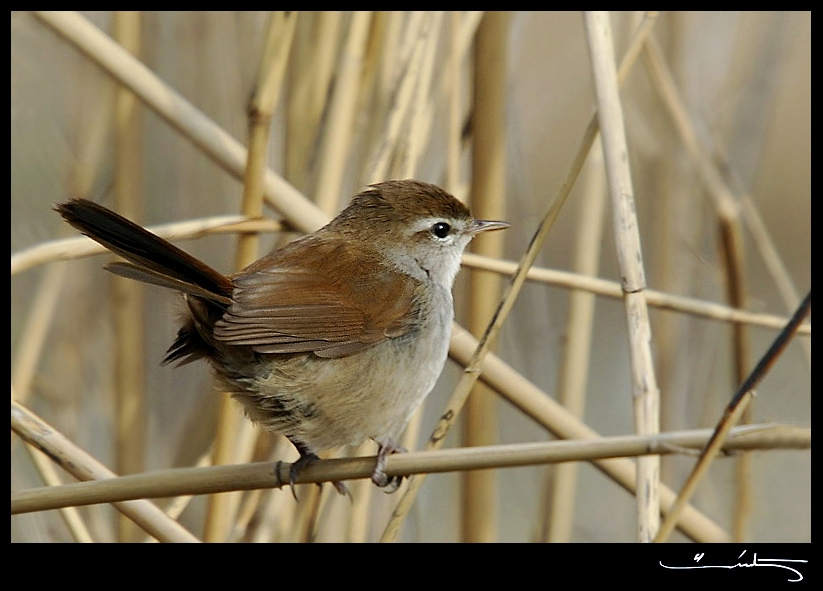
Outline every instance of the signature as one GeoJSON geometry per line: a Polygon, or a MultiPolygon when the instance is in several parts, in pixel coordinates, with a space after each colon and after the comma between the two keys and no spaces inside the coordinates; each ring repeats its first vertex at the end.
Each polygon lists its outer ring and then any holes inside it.
{"type": "MultiPolygon", "coordinates": [[[[796,569],[782,563],[807,563],[807,560],[782,559],[774,559],[758,558],[757,553],[753,553],[753,557],[751,562],[740,562],[741,558],[748,552],[745,549],[738,558],[737,564],[729,565],[706,565],[684,566],[668,566],[660,562],[660,564],[663,568],[675,570],[708,569],[729,569],[755,567],[769,567],[785,569],[792,572],[798,578],[789,578],[788,582],[799,582],[803,580],[802,574],[796,569]]],[[[705,555],[704,553],[699,553],[694,556],[694,562],[699,563],[705,555]]]]}

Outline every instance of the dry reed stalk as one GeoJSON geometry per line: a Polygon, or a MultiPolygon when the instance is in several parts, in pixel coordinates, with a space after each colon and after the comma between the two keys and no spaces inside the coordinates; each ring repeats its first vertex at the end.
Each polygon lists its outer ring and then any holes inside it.
{"type": "Polygon", "coordinates": [[[703,449],[699,458],[673,504],[670,512],[655,538],[656,542],[666,541],[679,517],[695,491],[700,481],[705,475],[717,452],[722,446],[732,428],[737,424],[754,398],[756,388],[793,338],[797,328],[811,309],[811,293],[809,292],[785,328],[780,333],[732,398],[715,428],[711,438],[703,449]]]}
{"type": "MultiPolygon", "coordinates": [[[[169,241],[174,241],[198,238],[213,234],[253,232],[278,232],[284,229],[283,223],[268,219],[250,220],[238,215],[228,215],[204,218],[147,227],[148,230],[169,241]]],[[[11,276],[53,261],[72,260],[110,252],[104,247],[84,236],[75,237],[44,242],[25,250],[14,253],[11,257],[11,276]]]]}
{"type": "MultiPolygon", "coordinates": [[[[12,400],[12,429],[29,444],[38,448],[80,481],[109,479],[117,476],[94,458],[78,447],[28,409],[12,400]]],[[[137,500],[114,503],[114,507],[131,519],[140,527],[161,541],[194,542],[199,541],[195,537],[178,523],[167,516],[149,501],[137,500]]]]}
{"type": "MultiPolygon", "coordinates": [[[[349,526],[346,530],[344,540],[348,542],[354,543],[367,541],[367,534],[372,515],[372,503],[374,495],[373,487],[371,481],[365,479],[356,481],[351,483],[350,489],[352,493],[351,512],[349,526]]],[[[360,445],[355,456],[366,455],[366,449],[372,447],[368,442],[360,445]]]]}
{"type": "MultiPolygon", "coordinates": [[[[115,432],[116,471],[121,474],[139,473],[145,469],[147,422],[145,350],[146,341],[143,287],[140,283],[116,276],[111,278],[112,284],[111,302],[114,316],[115,338],[114,360],[115,432]]],[[[116,208],[122,215],[138,222],[142,219],[142,125],[140,107],[136,98],[128,89],[117,86],[114,97],[115,169],[114,188],[116,208]]],[[[141,47],[141,14],[135,11],[115,11],[113,26],[113,38],[132,55],[139,56],[141,47]]],[[[121,541],[134,541],[139,534],[132,521],[122,514],[118,522],[118,536],[121,541]]]]}
{"type": "MultiPolygon", "coordinates": [[[[61,266],[51,266],[46,269],[36,290],[20,344],[18,345],[12,368],[13,398],[24,405],[29,397],[35,373],[40,365],[43,353],[47,351],[48,337],[53,321],[64,296],[63,287],[68,268],[61,266]]],[[[105,93],[101,106],[78,131],[82,136],[81,144],[83,148],[79,153],[77,164],[72,168],[69,195],[87,195],[100,173],[102,160],[106,151],[105,139],[112,126],[112,102],[105,93]]],[[[60,509],[59,513],[73,539],[80,542],[89,542],[93,540],[85,519],[73,508],[60,509]]],[[[25,448],[32,461],[35,469],[46,485],[58,485],[62,482],[51,461],[45,456],[36,452],[28,444],[25,448]]],[[[16,270],[12,256],[12,273],[16,270]]]]}
{"type": "MultiPolygon", "coordinates": [[[[249,143],[248,162],[245,172],[241,214],[249,218],[258,218],[262,216],[264,195],[263,180],[268,164],[268,147],[272,121],[282,90],[286,68],[290,55],[295,28],[299,12],[283,13],[279,12],[270,15],[265,42],[260,59],[259,69],[254,94],[249,106],[249,143]]],[[[239,237],[236,268],[243,268],[258,258],[258,234],[249,233],[239,237]]]]}
{"type": "MultiPolygon", "coordinates": [[[[725,305],[653,290],[646,290],[648,304],[657,308],[724,322],[739,323],[780,330],[789,318],[770,314],[756,313],[738,309],[725,305]]],[[[532,266],[528,273],[527,280],[546,283],[555,286],[584,291],[610,298],[621,298],[622,292],[619,283],[595,277],[586,276],[571,272],[532,266]]],[[[465,253],[461,264],[468,267],[488,270],[511,276],[517,270],[517,263],[510,261],[494,259],[470,253],[465,253]]],[[[807,322],[798,328],[798,335],[811,335],[811,325],[807,322]]]]}
{"type": "MultiPolygon", "coordinates": [[[[257,507],[255,515],[256,525],[253,530],[244,532],[243,541],[266,542],[292,541],[291,537],[297,529],[296,523],[297,515],[291,493],[280,494],[281,491],[267,491],[263,504],[257,507]]],[[[283,437],[275,438],[271,456],[278,458],[286,457],[289,453],[296,454],[291,443],[283,437]]]]}
{"type": "MultiPolygon", "coordinates": [[[[591,349],[592,332],[594,323],[595,295],[583,291],[575,290],[570,293],[565,332],[566,340],[557,383],[558,401],[581,421],[584,415],[591,349]]],[[[573,270],[584,276],[597,276],[599,271],[600,246],[603,236],[603,229],[606,212],[606,190],[603,169],[602,148],[598,137],[590,153],[581,206],[582,215],[576,233],[573,270]]],[[[554,466],[548,494],[550,500],[543,522],[542,540],[549,542],[570,542],[573,522],[578,467],[574,463],[554,466]]]]}
{"type": "MultiPolygon", "coordinates": [[[[447,161],[445,173],[445,188],[451,193],[461,199],[468,191],[466,184],[461,178],[461,157],[465,143],[462,138],[464,121],[461,82],[462,82],[461,69],[472,59],[473,41],[484,14],[484,11],[451,11],[448,26],[450,42],[446,68],[438,69],[434,74],[439,76],[439,81],[434,84],[435,95],[431,97],[432,101],[439,95],[438,87],[446,97],[443,101],[448,103],[447,152],[447,161]]],[[[425,129],[427,137],[431,132],[431,125],[425,129]]],[[[445,22],[440,27],[445,30],[447,26],[445,22]]],[[[433,103],[428,106],[434,110],[433,103]]]]}
{"type": "Polygon", "coordinates": [[[315,191],[315,200],[318,207],[331,217],[336,213],[339,207],[340,188],[349,164],[349,159],[355,115],[360,89],[361,74],[368,38],[369,27],[372,16],[369,11],[358,11],[353,13],[344,46],[338,58],[334,89],[328,109],[324,132],[320,143],[317,187],[315,191]]]}
{"type": "Polygon", "coordinates": [[[383,128],[379,136],[381,140],[374,143],[375,151],[369,159],[371,163],[366,170],[366,183],[369,184],[391,178],[392,169],[392,159],[395,155],[415,96],[414,92],[420,77],[425,55],[426,44],[422,29],[423,24],[420,18],[412,16],[410,22],[406,27],[406,37],[411,38],[411,32],[418,33],[407,61],[402,61],[398,55],[399,71],[403,72],[398,80],[396,88],[385,88],[385,82],[378,86],[382,91],[378,98],[378,114],[380,110],[380,105],[384,104],[387,111],[383,128]]]}
{"type": "MultiPolygon", "coordinates": [[[[787,310],[792,310],[792,305],[800,302],[800,295],[769,233],[757,207],[748,193],[743,193],[740,198],[740,204],[747,229],[752,233],[754,245],[774,279],[775,285],[783,300],[787,310]]],[[[804,347],[809,364],[811,368],[811,357],[810,344],[804,347]]]]}
{"type": "MultiPolygon", "coordinates": [[[[58,510],[61,518],[68,530],[74,541],[81,543],[91,543],[95,541],[91,534],[84,518],[76,507],[63,507],[58,510]]],[[[47,488],[54,490],[64,483],[58,474],[54,464],[47,456],[37,451],[34,446],[26,445],[25,448],[47,488]]]]}
{"type": "MultiPolygon", "coordinates": [[[[148,106],[192,142],[216,163],[237,178],[243,178],[247,161],[247,150],[234,138],[161,80],[141,63],[131,56],[78,13],[38,11],[33,14],[139,97],[148,106]]],[[[264,188],[267,202],[285,217],[294,228],[310,233],[325,224],[329,218],[280,176],[269,169],[265,173],[264,188]]]]}
{"type": "MultiPolygon", "coordinates": [[[[371,163],[367,169],[365,177],[367,184],[390,178],[408,178],[417,174],[419,162],[428,146],[433,126],[437,100],[441,98],[441,90],[450,95],[453,85],[459,83],[460,77],[448,75],[452,70],[437,67],[436,55],[439,39],[446,27],[444,14],[437,12],[432,15],[418,16],[413,14],[405,28],[404,39],[409,48],[403,51],[387,47],[385,54],[393,57],[397,63],[397,88],[387,88],[385,84],[376,84],[374,118],[385,123],[374,127],[382,132],[370,142],[374,147],[369,158],[371,163]]],[[[455,15],[455,20],[463,23],[457,34],[449,60],[454,67],[464,62],[471,47],[470,42],[482,13],[470,13],[464,18],[455,15]]],[[[455,161],[455,154],[460,148],[460,134],[462,126],[459,116],[460,103],[452,98],[452,110],[457,109],[457,114],[450,115],[450,142],[451,162],[455,161]]],[[[451,186],[448,181],[445,186],[459,198],[463,192],[461,185],[451,186]]],[[[394,38],[387,32],[384,36],[388,46],[394,38]]],[[[391,16],[388,21],[393,24],[397,19],[391,16]]]]}
{"type": "MultiPolygon", "coordinates": [[[[48,352],[50,329],[65,295],[63,289],[68,271],[67,267],[60,265],[46,268],[37,287],[12,364],[12,398],[21,404],[26,404],[31,394],[34,377],[43,359],[43,353],[48,352]]],[[[101,100],[101,105],[79,129],[81,149],[77,156],[77,162],[71,170],[69,195],[88,195],[95,181],[101,175],[102,161],[107,150],[106,139],[112,128],[113,103],[106,92],[101,100]]],[[[59,514],[73,539],[79,542],[89,542],[94,541],[88,527],[86,518],[73,508],[60,509],[59,514]]],[[[32,447],[26,444],[25,448],[38,474],[47,486],[61,485],[61,479],[48,457],[35,451],[32,447]]],[[[12,256],[12,274],[26,267],[28,257],[25,252],[19,258],[12,256]],[[18,268],[14,260],[19,260],[23,264],[18,268]]],[[[38,265],[36,253],[34,259],[28,262],[38,265]]]]}
{"type": "Polygon", "coordinates": [[[43,271],[22,331],[22,339],[16,348],[15,355],[12,362],[11,382],[19,402],[25,404],[31,393],[31,385],[41,357],[47,344],[48,333],[58,306],[67,271],[66,265],[50,265],[43,271]]]}
{"type": "Polygon", "coordinates": [[[291,76],[287,90],[289,96],[285,126],[288,148],[285,153],[286,177],[304,192],[308,192],[309,182],[309,164],[315,161],[313,153],[324,112],[338,52],[338,46],[343,19],[340,11],[305,12],[297,25],[301,28],[296,35],[291,68],[291,76]]]}
{"type": "MultiPolygon", "coordinates": [[[[575,290],[570,296],[566,333],[567,340],[558,383],[558,393],[560,402],[579,419],[583,418],[594,307],[594,295],[575,290]]],[[[596,171],[595,164],[590,164],[590,174],[588,178],[600,182],[592,182],[585,192],[582,219],[577,237],[575,270],[585,276],[597,276],[599,252],[595,247],[601,240],[605,209],[605,191],[602,185],[604,176],[596,171]]],[[[542,538],[546,541],[557,542],[569,541],[573,523],[577,474],[577,464],[570,463],[556,466],[554,471],[542,538]]],[[[656,18],[658,13],[647,13],[641,22],[621,66],[618,76],[621,82],[626,77],[628,70],[627,65],[633,63],[643,46],[638,40],[644,40],[656,18]]],[[[592,163],[602,163],[602,151],[598,142],[590,156],[592,163]]]]}
{"type": "MultiPolygon", "coordinates": [[[[548,395],[492,353],[484,358],[480,379],[495,390],[521,411],[547,429],[555,436],[562,439],[592,439],[600,437],[598,433],[579,420],[548,395]]],[[[710,519],[691,506],[686,506],[677,525],[680,530],[695,541],[729,541],[728,534],[710,519]]],[[[633,495],[637,480],[635,462],[625,459],[593,461],[596,467],[633,495]]],[[[450,356],[459,363],[468,367],[479,343],[465,330],[453,332],[450,356]]],[[[664,512],[675,500],[675,493],[665,486],[660,486],[661,506],[664,512]]]]}
{"type": "MultiPolygon", "coordinates": [[[[248,218],[260,218],[263,212],[263,183],[268,164],[268,145],[272,119],[280,93],[298,14],[293,13],[276,13],[270,16],[266,38],[260,59],[255,93],[249,105],[249,140],[248,159],[245,171],[241,213],[248,218]]],[[[213,464],[249,461],[257,431],[239,412],[230,396],[220,396],[217,427],[213,452],[213,464]]],[[[206,541],[222,541],[228,538],[241,497],[236,495],[217,495],[210,497],[204,537],[206,541]]],[[[258,258],[258,234],[239,234],[235,267],[239,270],[246,267],[258,258]]]]}
{"type": "MultiPolygon", "coordinates": [[[[361,81],[357,111],[361,115],[367,112],[373,116],[378,115],[371,109],[377,92],[377,86],[381,64],[387,54],[393,46],[387,36],[387,29],[389,20],[388,13],[384,11],[373,11],[362,68],[361,81]]],[[[367,143],[366,134],[360,139],[366,139],[360,143],[367,143]]]]}
{"type": "MultiPolygon", "coordinates": [[[[288,488],[287,465],[279,465],[279,471],[273,471],[271,462],[256,462],[251,464],[168,469],[145,473],[21,491],[11,495],[11,513],[16,514],[168,496],[212,494],[217,491],[258,491],[282,486],[282,490],[270,490],[273,498],[288,500],[292,496],[288,488]]],[[[660,455],[686,454],[695,455],[712,437],[713,429],[696,429],[649,436],[626,435],[590,439],[496,445],[477,448],[461,448],[393,455],[387,462],[388,474],[441,473],[474,469],[505,468],[567,462],[591,461],[619,457],[634,457],[651,454],[660,455]]],[[[809,449],[811,445],[811,429],[786,425],[763,424],[734,427],[722,447],[723,454],[733,454],[742,450],[809,449]]],[[[348,479],[368,479],[374,464],[374,457],[320,461],[300,475],[300,483],[320,483],[344,475],[348,479]]],[[[49,449],[60,454],[66,453],[58,444],[49,449]]]]}
{"type": "MultiPolygon", "coordinates": [[[[716,151],[703,146],[683,100],[657,41],[652,36],[645,48],[646,61],[650,75],[691,161],[714,202],[719,218],[738,219],[741,210],[748,229],[753,235],[753,242],[767,267],[788,310],[793,310],[800,301],[800,295],[792,280],[756,207],[747,193],[736,194],[725,180],[712,156],[716,151]]],[[[810,360],[810,351],[807,346],[807,356],[810,360]]]]}
{"type": "Polygon", "coordinates": [[[435,12],[423,32],[423,42],[424,46],[420,74],[414,90],[415,95],[411,104],[407,127],[408,132],[402,147],[400,158],[396,159],[392,176],[396,178],[414,178],[420,175],[420,162],[429,146],[431,130],[434,123],[435,99],[433,92],[435,74],[442,74],[442,70],[435,67],[435,56],[444,26],[444,12],[435,12]]]}
{"type": "MultiPolygon", "coordinates": [[[[65,277],[66,269],[65,265],[56,265],[46,269],[39,285],[23,332],[24,338],[13,361],[12,372],[12,398],[23,405],[29,397],[32,379],[44,346],[48,329],[50,327],[65,277]]],[[[74,507],[66,507],[59,510],[60,516],[75,541],[84,543],[94,541],[83,518],[74,507]]],[[[32,446],[26,445],[25,449],[33,463],[36,470],[46,486],[52,487],[59,486],[62,482],[51,460],[42,454],[36,452],[32,446]]]]}
{"type": "MultiPolygon", "coordinates": [[[[381,31],[380,59],[375,64],[373,88],[374,99],[373,112],[380,122],[384,120],[388,111],[392,94],[396,90],[398,77],[406,66],[401,62],[399,53],[401,30],[409,30],[419,26],[419,20],[410,23],[411,17],[405,18],[403,14],[397,11],[378,12],[381,31]]],[[[369,144],[375,143],[374,139],[370,138],[369,144]]]]}
{"type": "MultiPolygon", "coordinates": [[[[506,191],[506,86],[510,14],[505,12],[487,12],[481,22],[476,36],[473,105],[471,204],[473,214],[480,219],[506,219],[505,195],[506,191]]],[[[490,542],[498,539],[497,524],[498,509],[496,471],[470,471],[463,474],[462,542],[490,542]]],[[[491,445],[497,441],[497,401],[491,390],[477,383],[466,401],[463,443],[468,447],[491,445]]],[[[493,274],[475,271],[469,278],[468,328],[474,335],[482,335],[495,312],[501,293],[501,278],[493,274]]],[[[503,253],[504,232],[477,238],[471,246],[472,251],[489,257],[500,257],[503,253]]]]}
{"type": "MultiPolygon", "coordinates": [[[[735,472],[735,505],[732,519],[731,534],[733,540],[738,543],[749,541],[748,533],[753,513],[754,503],[753,486],[753,459],[750,453],[744,453],[736,459],[735,472]]],[[[750,405],[745,407],[741,421],[742,424],[752,424],[752,413],[750,405]]]]}
{"type": "MultiPolygon", "coordinates": [[[[178,495],[173,498],[166,504],[160,506],[166,515],[175,520],[179,520],[180,517],[187,508],[194,497],[193,495],[178,495]]],[[[192,467],[197,468],[201,468],[211,466],[211,451],[209,447],[194,463],[192,467]]],[[[157,541],[151,538],[145,541],[157,541]]]]}
{"type": "MultiPolygon", "coordinates": [[[[726,286],[727,299],[732,307],[747,308],[745,269],[745,255],[743,242],[741,221],[739,216],[732,219],[722,218],[718,220],[720,248],[726,286]]],[[[732,537],[735,542],[745,542],[746,521],[750,518],[753,501],[750,486],[751,455],[745,453],[736,459],[735,474],[735,501],[732,531],[732,537]]],[[[733,361],[732,374],[735,385],[743,383],[751,367],[751,345],[748,325],[736,324],[731,327],[730,344],[733,361]]],[[[751,423],[751,407],[746,405],[741,418],[742,423],[751,423]]]]}
{"type": "MultiPolygon", "coordinates": [[[[29,395],[32,376],[38,364],[61,290],[62,281],[66,271],[64,267],[58,266],[46,270],[34,297],[31,312],[22,334],[24,339],[18,345],[12,368],[12,382],[20,402],[25,403],[29,395]]],[[[110,133],[112,122],[112,101],[103,100],[100,111],[80,130],[83,149],[78,156],[78,161],[72,169],[68,194],[84,196],[90,194],[94,181],[99,177],[106,148],[106,137],[110,133]]],[[[55,243],[42,243],[36,247],[12,254],[11,261],[11,275],[53,260],[57,260],[56,253],[63,251],[62,240],[55,243]]]]}
{"type": "MultiPolygon", "coordinates": [[[[239,432],[243,429],[241,422],[245,419],[239,413],[230,396],[224,395],[220,397],[218,409],[218,418],[214,435],[215,443],[212,450],[212,462],[216,465],[232,464],[236,450],[234,445],[239,432]]],[[[220,542],[225,541],[234,519],[240,501],[239,495],[231,493],[211,495],[208,500],[208,508],[205,523],[204,541],[211,542],[220,542]]]]}
{"type": "MultiPolygon", "coordinates": [[[[584,16],[594,75],[598,113],[603,141],[604,156],[614,218],[614,223],[629,337],[632,375],[635,428],[639,435],[651,435],[659,432],[659,395],[651,353],[651,333],[645,296],[646,282],[627,148],[609,13],[589,11],[584,16]]],[[[638,458],[637,467],[637,533],[639,542],[648,542],[653,539],[659,526],[660,502],[658,489],[660,464],[657,457],[638,458]]]]}
{"type": "MultiPolygon", "coordinates": [[[[697,133],[656,41],[651,40],[647,47],[647,62],[653,79],[686,148],[704,183],[715,201],[722,239],[721,243],[727,276],[727,292],[731,305],[737,308],[745,308],[745,283],[742,277],[743,265],[741,220],[745,220],[754,237],[754,242],[788,307],[798,301],[799,297],[786,269],[777,252],[757,210],[748,195],[735,195],[735,191],[727,184],[707,150],[700,143],[697,133]]],[[[745,539],[745,521],[750,515],[752,500],[747,476],[750,471],[750,458],[744,454],[738,461],[736,472],[737,492],[735,499],[733,537],[737,542],[745,539]]],[[[732,348],[735,361],[734,373],[739,384],[747,372],[749,350],[746,325],[736,325],[732,337],[732,348]]],[[[742,416],[745,423],[750,420],[751,411],[746,403],[742,416]]],[[[810,358],[810,349],[806,346],[807,358],[810,358]]]]}
{"type": "Polygon", "coordinates": [[[461,16],[459,11],[450,11],[448,25],[449,35],[449,52],[447,66],[448,78],[453,82],[447,91],[448,109],[448,123],[446,135],[447,151],[447,160],[444,189],[453,194],[458,194],[461,184],[460,163],[462,138],[461,103],[461,71],[462,57],[460,53],[459,39],[461,27],[461,16]]]}

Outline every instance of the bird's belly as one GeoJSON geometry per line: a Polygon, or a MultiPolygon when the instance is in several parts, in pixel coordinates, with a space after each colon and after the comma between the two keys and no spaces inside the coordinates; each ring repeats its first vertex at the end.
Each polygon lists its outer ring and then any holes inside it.
{"type": "Polygon", "coordinates": [[[312,354],[293,355],[288,357],[273,355],[267,372],[260,374],[241,391],[235,390],[234,396],[243,403],[250,418],[268,430],[295,438],[315,452],[348,445],[357,445],[370,438],[382,441],[399,436],[412,414],[435,385],[447,357],[452,318],[451,297],[448,293],[448,306],[439,316],[431,315],[417,330],[402,337],[389,339],[356,354],[336,359],[321,359],[312,354]]]}

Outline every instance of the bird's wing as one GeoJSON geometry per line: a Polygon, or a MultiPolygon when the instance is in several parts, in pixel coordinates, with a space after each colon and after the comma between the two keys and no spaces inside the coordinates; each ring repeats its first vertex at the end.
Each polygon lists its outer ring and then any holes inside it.
{"type": "Polygon", "coordinates": [[[411,331],[416,323],[420,282],[382,263],[378,254],[344,240],[307,237],[263,258],[232,278],[234,286],[231,304],[215,326],[214,335],[218,340],[229,344],[250,346],[259,353],[279,353],[312,352],[321,357],[335,358],[348,356],[387,339],[401,336],[411,331]]]}

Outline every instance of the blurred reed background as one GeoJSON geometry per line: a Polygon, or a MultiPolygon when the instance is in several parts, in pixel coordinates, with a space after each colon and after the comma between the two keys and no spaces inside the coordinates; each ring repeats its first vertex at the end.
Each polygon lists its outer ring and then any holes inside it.
{"type": "MultiPolygon", "coordinates": [[[[71,442],[119,475],[218,463],[295,459],[293,449],[249,426],[236,403],[213,390],[204,363],[174,369],[158,365],[176,332],[179,298],[164,290],[117,282],[101,268],[109,256],[75,260],[81,240],[50,250],[47,241],[75,236],[51,209],[54,203],[79,196],[95,199],[147,225],[238,214],[286,221],[244,226],[261,234],[191,231],[182,247],[225,273],[332,216],[367,182],[411,177],[439,184],[470,203],[478,216],[507,219],[513,228],[476,245],[476,254],[518,262],[575,163],[596,105],[591,54],[581,13],[376,13],[98,12],[54,16],[17,12],[11,14],[11,284],[12,398],[48,422],[71,442]],[[142,61],[157,80],[98,40],[101,31],[142,61]],[[169,88],[195,106],[213,125],[177,107],[169,88]],[[138,85],[148,95],[138,100],[116,81],[138,85]],[[252,151],[244,179],[245,158],[231,138],[252,151]],[[301,193],[321,209],[304,206],[301,193]]],[[[620,92],[647,286],[652,290],[692,298],[691,313],[678,302],[650,308],[651,342],[662,432],[714,427],[737,387],[810,287],[810,12],[660,13],[611,13],[617,62],[640,39],[620,92]],[[702,302],[753,311],[742,324],[723,321],[724,309],[702,302]]],[[[494,390],[476,387],[443,448],[547,441],[588,427],[605,436],[635,433],[629,342],[622,300],[573,279],[590,276],[619,282],[614,229],[600,142],[596,141],[534,264],[539,268],[572,271],[571,280],[526,281],[493,352],[513,369],[494,390]],[[528,396],[535,409],[543,396],[563,401],[570,412],[541,418],[513,398],[528,396]]],[[[638,516],[635,499],[602,468],[583,462],[430,474],[392,536],[401,541],[636,541],[638,516]]],[[[716,460],[691,501],[709,527],[674,533],[672,540],[810,541],[810,330],[807,324],[760,385],[745,421],[790,425],[759,450],[716,460]]],[[[299,505],[286,488],[158,500],[196,538],[213,541],[374,541],[386,537],[388,518],[407,490],[386,496],[365,480],[351,483],[352,503],[327,487],[299,486],[299,505]]],[[[149,537],[108,504],[12,515],[11,541],[141,540],[149,537]]],[[[459,323],[480,337],[508,281],[495,273],[463,269],[455,291],[459,323]]],[[[11,446],[11,495],[73,479],[13,434],[11,446]]],[[[450,363],[406,438],[408,449],[422,449],[460,378],[461,366],[450,363]]],[[[677,491],[696,459],[675,446],[660,460],[661,483],[677,491]]],[[[369,448],[340,455],[375,453],[369,448]]]]}

